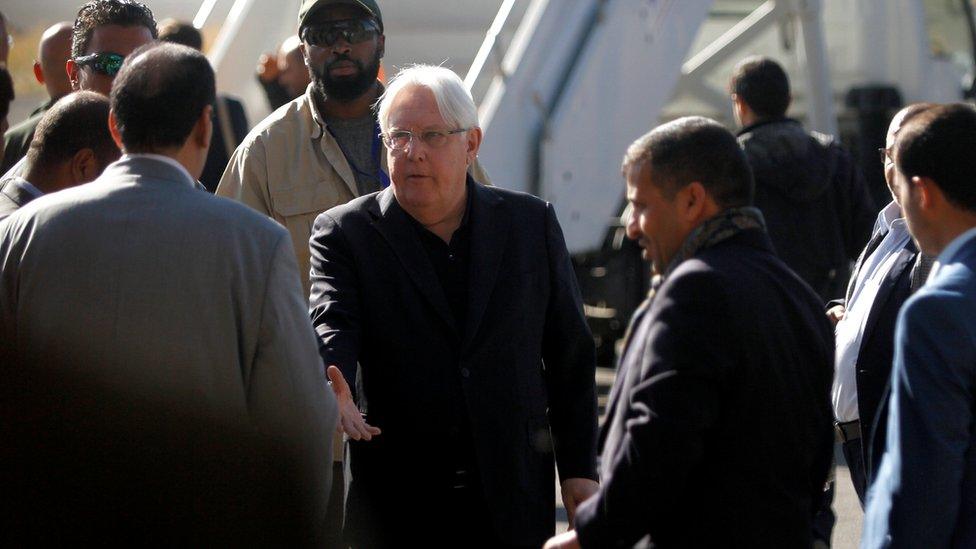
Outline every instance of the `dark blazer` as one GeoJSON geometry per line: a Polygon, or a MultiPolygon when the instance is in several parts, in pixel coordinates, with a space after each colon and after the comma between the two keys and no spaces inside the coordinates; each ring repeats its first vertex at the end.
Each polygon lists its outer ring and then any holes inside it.
{"type": "Polygon", "coordinates": [[[34,196],[18,185],[15,178],[10,178],[0,182],[0,221],[1,221],[26,204],[35,198],[34,196]]]}
{"type": "MultiPolygon", "coordinates": [[[[862,443],[861,447],[866,483],[869,487],[877,470],[884,448],[887,430],[888,400],[891,369],[894,357],[894,341],[896,320],[902,305],[919,285],[924,282],[924,276],[916,276],[918,266],[926,273],[930,264],[921,264],[917,248],[911,238],[899,254],[887,275],[881,283],[865,324],[855,369],[859,417],[861,421],[862,443]]],[[[863,262],[878,246],[873,238],[858,258],[851,277],[852,281],[856,278],[863,262]]],[[[848,290],[848,297],[853,287],[852,283],[848,290]]]]}
{"type": "Polygon", "coordinates": [[[37,126],[48,109],[56,102],[51,100],[33,113],[25,120],[7,130],[3,137],[5,144],[3,157],[0,161],[0,175],[4,174],[26,155],[30,147],[37,126]]]}
{"type": "Polygon", "coordinates": [[[652,302],[637,311],[610,398],[606,420],[601,431],[600,492],[580,506],[575,522],[582,547],[629,547],[648,536],[657,547],[811,547],[811,520],[820,502],[831,461],[833,437],[829,393],[832,381],[833,335],[817,295],[773,254],[767,235],[758,230],[747,230],[704,250],[679,265],[658,290],[652,302]]]}
{"type": "MultiPolygon", "coordinates": [[[[221,109],[215,104],[211,116],[213,124],[213,134],[205,165],[200,177],[200,181],[209,192],[214,193],[230,159],[220,116],[221,109]]],[[[224,94],[218,94],[217,101],[222,102],[229,117],[229,127],[232,132],[233,143],[229,146],[232,152],[242,142],[248,131],[248,124],[244,108],[240,101],[224,94]]]]}
{"type": "Polygon", "coordinates": [[[594,345],[584,317],[578,286],[552,206],[532,196],[480,185],[469,177],[470,269],[466,323],[459,327],[410,217],[397,203],[391,188],[359,198],[317,216],[311,240],[311,313],[325,364],[337,364],[351,381],[360,365],[359,405],[366,410],[368,422],[382,429],[382,434],[368,442],[350,442],[350,480],[346,503],[346,534],[355,538],[362,532],[429,539],[446,504],[444,485],[453,473],[450,456],[458,449],[451,445],[453,414],[461,414],[470,428],[480,477],[496,536],[507,543],[539,546],[554,532],[554,456],[561,478],[595,477],[596,405],[594,375],[594,345]]]}

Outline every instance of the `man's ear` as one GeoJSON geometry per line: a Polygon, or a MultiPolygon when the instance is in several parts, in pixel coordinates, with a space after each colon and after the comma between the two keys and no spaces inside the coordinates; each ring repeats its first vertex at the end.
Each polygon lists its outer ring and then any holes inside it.
{"type": "Polygon", "coordinates": [[[116,116],[115,118],[114,110],[110,110],[109,115],[108,121],[109,129],[111,136],[116,145],[121,151],[125,151],[122,141],[120,132],[118,128],[117,121],[116,116]]]}
{"type": "Polygon", "coordinates": [[[377,46],[378,56],[381,59],[385,56],[385,35],[380,34],[378,38],[377,46]]]}
{"type": "Polygon", "coordinates": [[[33,71],[35,78],[39,84],[44,85],[45,81],[44,74],[40,63],[35,60],[33,66],[33,71]]]}
{"type": "Polygon", "coordinates": [[[910,183],[918,197],[917,203],[920,209],[924,211],[929,211],[936,207],[940,201],[944,201],[944,197],[942,192],[931,178],[923,176],[915,176],[911,178],[910,183]]]}
{"type": "Polygon", "coordinates": [[[66,72],[73,91],[80,91],[79,72],[80,68],[73,59],[69,59],[66,61],[65,68],[66,72]]]}
{"type": "Polygon", "coordinates": [[[466,132],[466,142],[467,146],[466,157],[467,164],[470,166],[474,161],[477,156],[483,137],[483,133],[480,127],[475,127],[466,132]]]}
{"type": "Polygon", "coordinates": [[[212,117],[213,105],[206,105],[203,110],[195,126],[191,137],[195,140],[195,144],[200,147],[209,148],[211,141],[214,127],[212,117]]]}
{"type": "Polygon", "coordinates": [[[71,160],[71,169],[72,177],[76,184],[87,183],[97,178],[100,173],[100,165],[97,158],[92,149],[88,148],[83,148],[75,153],[71,160]]]}
{"type": "Polygon", "coordinates": [[[695,224],[707,214],[708,198],[708,194],[703,185],[699,181],[694,181],[679,190],[677,197],[678,201],[679,211],[686,222],[695,224]]]}

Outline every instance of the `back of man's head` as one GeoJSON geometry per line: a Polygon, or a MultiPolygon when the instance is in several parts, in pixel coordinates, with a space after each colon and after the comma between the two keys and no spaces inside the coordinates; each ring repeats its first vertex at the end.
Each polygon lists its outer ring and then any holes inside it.
{"type": "Polygon", "coordinates": [[[79,91],[70,94],[57,101],[45,114],[38,124],[27,155],[28,165],[33,169],[44,170],[54,168],[73,159],[77,153],[86,149],[91,150],[99,167],[98,172],[119,157],[120,153],[111,136],[108,126],[109,99],[95,92],[79,91]]]}
{"type": "Polygon", "coordinates": [[[971,149],[976,141],[976,109],[967,104],[950,104],[930,107],[908,120],[902,128],[896,143],[895,159],[898,170],[909,180],[914,177],[927,177],[934,181],[950,203],[959,208],[976,213],[976,184],[973,180],[976,169],[976,157],[971,149]]]}
{"type": "Polygon", "coordinates": [[[215,101],[215,82],[213,70],[205,56],[197,50],[177,44],[157,43],[141,47],[127,58],[115,80],[111,94],[111,107],[124,151],[131,153],[145,153],[160,152],[182,147],[200,119],[204,109],[215,101]]]}
{"type": "Polygon", "coordinates": [[[693,182],[699,182],[721,209],[752,205],[754,186],[752,173],[747,160],[736,139],[725,127],[713,120],[702,117],[684,117],[659,126],[633,143],[626,152],[622,168],[625,175],[631,170],[646,164],[650,167],[653,179],[667,197],[673,197],[678,190],[693,182]]]}
{"type": "Polygon", "coordinates": [[[39,42],[37,58],[34,65],[34,73],[38,81],[44,85],[51,99],[56,100],[70,92],[72,88],[64,65],[71,55],[73,24],[67,21],[63,21],[55,24],[46,29],[39,42]]]}
{"type": "Polygon", "coordinates": [[[163,21],[159,24],[159,40],[184,45],[202,51],[203,43],[203,37],[199,30],[189,23],[170,18],[163,21]]]}
{"type": "Polygon", "coordinates": [[[116,25],[124,27],[143,26],[149,29],[153,38],[158,38],[158,33],[156,23],[152,12],[145,4],[131,0],[91,0],[80,9],[74,22],[73,29],[72,57],[77,58],[85,56],[93,33],[96,28],[107,25],[116,25]]]}
{"type": "Polygon", "coordinates": [[[784,117],[790,103],[790,87],[788,78],[782,67],[775,61],[766,57],[755,56],[744,59],[738,63],[733,71],[730,81],[730,92],[736,95],[746,103],[759,119],[772,119],[784,117]]]}

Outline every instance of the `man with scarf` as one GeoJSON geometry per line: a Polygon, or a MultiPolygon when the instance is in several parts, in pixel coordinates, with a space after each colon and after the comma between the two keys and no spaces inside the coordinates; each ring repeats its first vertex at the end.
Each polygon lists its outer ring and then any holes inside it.
{"type": "Polygon", "coordinates": [[[734,136],[713,120],[692,116],[660,126],[631,144],[622,163],[631,211],[626,234],[639,242],[653,269],[652,290],[631,321],[601,434],[600,491],[577,509],[576,530],[551,539],[547,547],[628,547],[636,545],[703,547],[810,547],[812,522],[831,463],[832,421],[829,397],[832,377],[833,335],[817,295],[773,253],[760,211],[751,207],[754,179],[734,136]]]}

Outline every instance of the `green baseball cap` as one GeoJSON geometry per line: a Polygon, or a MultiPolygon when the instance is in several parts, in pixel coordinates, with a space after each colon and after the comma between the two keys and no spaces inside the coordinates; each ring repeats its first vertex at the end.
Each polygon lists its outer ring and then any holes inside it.
{"type": "Polygon", "coordinates": [[[383,24],[381,12],[375,0],[303,0],[300,9],[298,18],[300,31],[312,15],[325,7],[339,5],[350,5],[359,8],[377,20],[381,32],[383,32],[383,24]]]}

